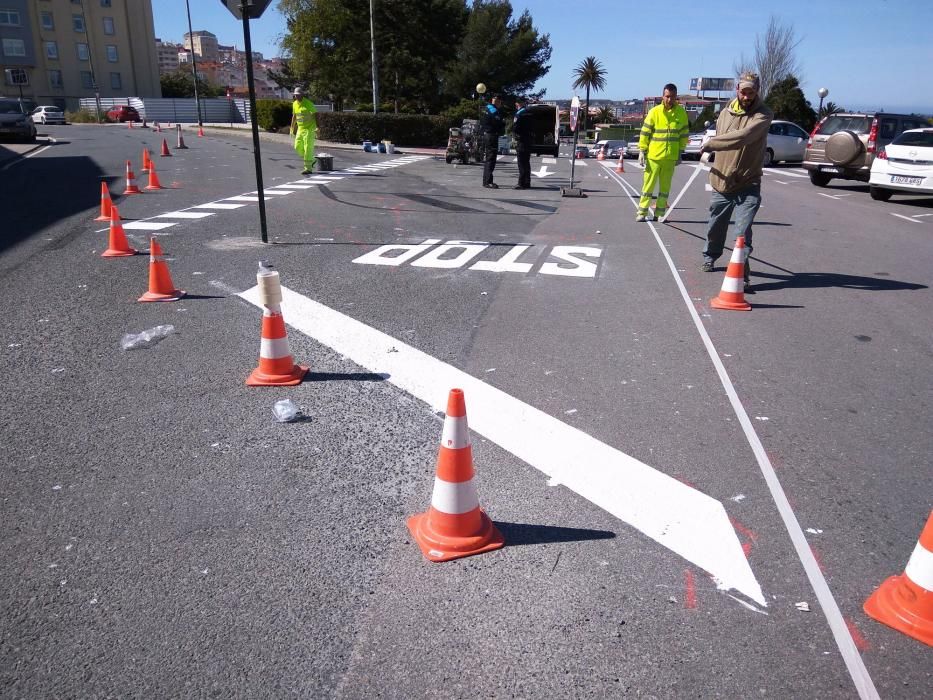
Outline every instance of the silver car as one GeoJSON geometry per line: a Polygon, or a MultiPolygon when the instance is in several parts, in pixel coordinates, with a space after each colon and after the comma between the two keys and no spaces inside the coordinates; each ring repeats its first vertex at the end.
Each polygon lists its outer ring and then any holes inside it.
{"type": "Polygon", "coordinates": [[[12,98],[0,98],[0,136],[9,136],[25,142],[35,142],[37,133],[34,123],[20,100],[12,98]]]}
{"type": "MultiPolygon", "coordinates": [[[[802,162],[806,151],[809,134],[799,126],[789,121],[774,120],[771,125],[767,139],[766,151],[763,160],[763,166],[770,166],[780,161],[793,162],[802,162]]],[[[712,122],[705,132],[705,138],[710,138],[716,135],[716,123],[712,122]]]]}
{"type": "Polygon", "coordinates": [[[66,122],[64,113],[58,106],[37,106],[30,115],[34,123],[49,124],[60,124],[64,125],[66,122]]]}

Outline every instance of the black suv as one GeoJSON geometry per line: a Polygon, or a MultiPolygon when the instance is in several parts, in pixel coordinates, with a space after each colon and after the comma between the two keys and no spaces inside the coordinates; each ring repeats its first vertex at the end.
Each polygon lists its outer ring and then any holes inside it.
{"type": "Polygon", "coordinates": [[[905,130],[925,127],[929,124],[920,116],[879,112],[875,113],[837,113],[823,118],[812,132],[805,152],[803,166],[809,173],[811,182],[818,186],[826,186],[832,178],[869,181],[871,166],[876,153],[905,130]]]}

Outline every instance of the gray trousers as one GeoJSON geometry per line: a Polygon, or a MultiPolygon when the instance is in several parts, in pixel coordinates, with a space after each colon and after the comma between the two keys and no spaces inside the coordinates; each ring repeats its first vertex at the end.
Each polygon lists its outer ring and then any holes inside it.
{"type": "Polygon", "coordinates": [[[756,214],[761,204],[760,184],[755,184],[733,193],[725,194],[714,191],[710,203],[710,214],[706,235],[706,244],[703,250],[704,261],[714,262],[722,255],[730,220],[735,213],[735,228],[736,236],[744,236],[749,256],[752,251],[752,225],[756,214]]]}

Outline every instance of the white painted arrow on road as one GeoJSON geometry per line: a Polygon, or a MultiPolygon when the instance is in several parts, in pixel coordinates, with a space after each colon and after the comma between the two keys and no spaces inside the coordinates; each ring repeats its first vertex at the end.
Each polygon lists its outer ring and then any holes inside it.
{"type": "Polygon", "coordinates": [[[546,177],[555,173],[548,170],[546,166],[542,165],[538,171],[532,171],[531,175],[532,174],[540,178],[546,177]]]}
{"type": "MultiPolygon", "coordinates": [[[[468,374],[394,338],[282,286],[284,316],[289,325],[371,372],[384,374],[390,382],[439,411],[444,411],[450,388],[463,388],[468,403],[470,428],[589,501],[711,574],[720,589],[737,591],[762,606],[767,604],[722,503],[468,374]]],[[[258,286],[238,295],[260,308],[258,286]]]]}

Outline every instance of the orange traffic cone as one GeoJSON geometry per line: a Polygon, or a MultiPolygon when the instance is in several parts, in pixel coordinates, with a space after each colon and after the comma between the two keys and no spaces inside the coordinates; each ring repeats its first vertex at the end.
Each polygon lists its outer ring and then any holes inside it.
{"type": "Polygon", "coordinates": [[[744,275],[746,251],[744,236],[738,236],[733,251],[719,295],[711,300],[711,305],[714,309],[725,310],[739,310],[746,311],[751,310],[751,305],[746,302],[744,296],[744,275]]]}
{"type": "Polygon", "coordinates": [[[132,120],[128,120],[127,122],[128,126],[128,129],[133,129],[133,122],[132,120]]]}
{"type": "Polygon", "coordinates": [[[299,384],[310,369],[295,363],[289,349],[284,319],[281,310],[282,294],[278,272],[261,267],[257,275],[261,303],[264,307],[263,314],[259,363],[246,380],[247,386],[290,386],[299,384]]]}
{"type": "Polygon", "coordinates": [[[101,204],[100,215],[94,221],[111,221],[111,216],[112,202],[107,184],[105,182],[101,182],[101,204]]]}
{"type": "Polygon", "coordinates": [[[135,176],[131,168],[131,163],[128,159],[126,162],[126,176],[127,184],[123,195],[141,194],[141,189],[136,185],[135,176]]]}
{"type": "Polygon", "coordinates": [[[868,598],[863,607],[870,617],[933,647],[933,512],[932,512],[902,575],[890,577],[868,598]]]}
{"type": "Polygon", "coordinates": [[[154,236],[151,238],[149,276],[149,289],[137,301],[146,302],[177,301],[185,295],[184,291],[175,289],[160,245],[154,236]]]}
{"type": "Polygon", "coordinates": [[[624,156],[621,152],[620,154],[617,166],[615,170],[616,173],[625,173],[623,160],[624,156]]]}
{"type": "Polygon", "coordinates": [[[169,157],[172,155],[169,151],[166,139],[163,138],[162,147],[160,155],[162,157],[169,157]]]}
{"type": "Polygon", "coordinates": [[[148,148],[143,148],[142,153],[142,162],[141,173],[148,173],[150,160],[149,155],[148,148]]]}
{"type": "Polygon", "coordinates": [[[188,148],[185,144],[183,137],[181,126],[179,123],[176,127],[177,133],[176,149],[186,149],[188,148]]]}
{"type": "Polygon", "coordinates": [[[447,409],[437,462],[433,494],[429,509],[408,519],[407,526],[426,558],[437,563],[490,551],[504,546],[504,538],[480,507],[474,481],[473,460],[465,407],[464,392],[460,389],[452,389],[449,394],[447,409]]]}
{"type": "Polygon", "coordinates": [[[203,127],[199,125],[198,132],[198,137],[202,137],[204,136],[203,127]]]}
{"type": "Polygon", "coordinates": [[[156,190],[163,189],[159,180],[154,162],[150,160],[149,165],[148,185],[144,188],[147,190],[156,190]]]}
{"type": "Polygon", "coordinates": [[[109,231],[109,242],[108,249],[102,253],[102,257],[119,257],[136,255],[137,251],[129,246],[125,234],[120,218],[117,206],[111,206],[111,221],[109,231]]]}
{"type": "Polygon", "coordinates": [[[598,161],[602,161],[606,159],[606,156],[603,149],[600,149],[597,158],[598,161]]]}

